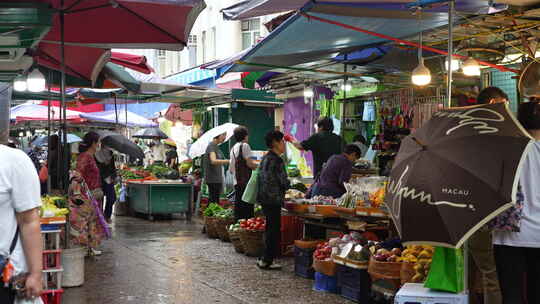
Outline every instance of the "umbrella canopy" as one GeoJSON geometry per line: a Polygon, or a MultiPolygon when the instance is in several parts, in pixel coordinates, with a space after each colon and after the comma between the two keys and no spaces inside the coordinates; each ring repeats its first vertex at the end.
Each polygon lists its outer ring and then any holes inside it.
{"type": "MultiPolygon", "coordinates": [[[[67,45],[74,45],[104,48],[129,48],[133,49],[142,48],[180,50],[185,46],[188,36],[195,21],[199,14],[206,6],[204,0],[118,0],[114,1],[102,0],[81,1],[77,0],[63,0],[65,6],[61,7],[61,0],[41,0],[41,2],[49,3],[54,9],[65,9],[65,41],[67,45]]],[[[43,39],[45,42],[60,43],[61,39],[61,27],[59,13],[54,18],[52,28],[43,39]]]]}
{"type": "Polygon", "coordinates": [[[238,127],[239,125],[232,123],[226,123],[216,127],[209,130],[202,135],[190,148],[188,154],[190,158],[195,158],[205,154],[207,148],[210,142],[216,137],[222,134],[226,134],[226,141],[228,141],[232,136],[234,132],[234,129],[238,127]]]}
{"type": "Polygon", "coordinates": [[[142,160],[145,156],[143,150],[136,144],[131,141],[126,137],[120,134],[108,131],[97,131],[100,136],[102,144],[123,154],[125,154],[131,157],[142,160]]]}
{"type": "MultiPolygon", "coordinates": [[[[48,145],[49,140],[49,136],[41,136],[37,138],[32,142],[33,147],[34,146],[38,146],[39,147],[43,146],[48,145]]],[[[69,144],[78,142],[82,142],[82,139],[76,135],[74,134],[67,134],[67,141],[69,144]]]]}
{"type": "Polygon", "coordinates": [[[510,112],[505,103],[472,107],[447,109],[436,113],[433,118],[421,128],[403,140],[392,170],[385,201],[403,241],[407,243],[430,243],[450,247],[458,247],[477,230],[490,220],[515,203],[519,174],[531,138],[510,112]]]}
{"type": "Polygon", "coordinates": [[[155,128],[148,128],[137,131],[132,137],[138,138],[149,139],[165,139],[169,137],[162,131],[158,128],[157,127],[155,128]]]}
{"type": "Polygon", "coordinates": [[[90,113],[81,113],[81,117],[91,121],[111,123],[117,123],[131,127],[156,127],[157,124],[149,120],[134,113],[127,111],[127,123],[126,120],[126,115],[125,111],[119,111],[111,110],[109,111],[98,112],[90,113]]]}
{"type": "Polygon", "coordinates": [[[116,52],[112,52],[110,61],[113,63],[118,64],[139,72],[147,74],[154,72],[153,68],[149,65],[145,56],[136,55],[116,52]]]}
{"type": "MultiPolygon", "coordinates": [[[[49,117],[48,110],[49,112],[49,107],[40,105],[30,104],[23,104],[12,107],[10,111],[10,119],[18,122],[25,121],[47,121],[49,117]]],[[[80,114],[82,113],[76,111],[66,110],[67,120],[72,121],[82,121],[80,114]]],[[[50,114],[51,120],[60,120],[61,108],[52,106],[50,114]]]]}

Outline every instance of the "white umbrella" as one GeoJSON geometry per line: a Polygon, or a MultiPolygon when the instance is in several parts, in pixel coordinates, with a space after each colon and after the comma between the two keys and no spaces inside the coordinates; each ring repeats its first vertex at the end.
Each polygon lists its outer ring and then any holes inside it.
{"type": "Polygon", "coordinates": [[[216,137],[222,134],[226,133],[226,141],[228,141],[233,134],[235,128],[239,127],[239,125],[232,123],[226,123],[209,130],[202,135],[190,148],[189,153],[189,158],[195,158],[205,154],[207,148],[210,142],[216,137]]]}

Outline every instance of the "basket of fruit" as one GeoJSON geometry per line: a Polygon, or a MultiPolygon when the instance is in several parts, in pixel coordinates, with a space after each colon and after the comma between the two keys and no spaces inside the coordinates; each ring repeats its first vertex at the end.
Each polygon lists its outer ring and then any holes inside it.
{"type": "Polygon", "coordinates": [[[264,248],[264,241],[263,239],[266,226],[265,218],[259,217],[240,221],[240,226],[242,229],[240,232],[240,239],[242,243],[245,254],[249,256],[258,256],[262,255],[264,248]]]}
{"type": "Polygon", "coordinates": [[[237,223],[229,226],[228,231],[229,238],[234,248],[237,253],[244,253],[244,250],[242,242],[240,237],[240,233],[242,229],[239,223],[237,223]]]}
{"type": "Polygon", "coordinates": [[[372,256],[369,262],[368,269],[369,274],[378,279],[396,279],[400,280],[400,276],[402,265],[403,264],[397,260],[401,257],[401,249],[395,248],[390,251],[386,249],[380,249],[376,251],[375,255],[372,256]]]}
{"type": "Polygon", "coordinates": [[[409,246],[403,251],[402,256],[400,260],[403,261],[403,266],[401,272],[401,280],[402,284],[407,283],[423,283],[427,277],[431,266],[432,257],[434,252],[434,247],[430,246],[415,245],[413,246],[409,246]]]}
{"type": "Polygon", "coordinates": [[[331,277],[336,276],[337,266],[331,258],[332,252],[332,247],[329,246],[328,242],[324,243],[319,243],[317,246],[315,251],[313,255],[313,267],[315,271],[331,277]]]}

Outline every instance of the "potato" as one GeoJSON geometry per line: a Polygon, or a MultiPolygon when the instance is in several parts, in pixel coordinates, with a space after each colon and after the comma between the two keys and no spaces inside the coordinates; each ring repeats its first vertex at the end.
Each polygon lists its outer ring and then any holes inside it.
{"type": "Polygon", "coordinates": [[[422,283],[424,281],[425,277],[421,274],[417,274],[411,279],[413,283],[422,283]]]}

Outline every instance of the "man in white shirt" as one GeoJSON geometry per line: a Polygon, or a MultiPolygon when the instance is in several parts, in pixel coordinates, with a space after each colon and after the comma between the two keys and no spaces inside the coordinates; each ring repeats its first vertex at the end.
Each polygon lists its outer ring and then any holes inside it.
{"type": "Polygon", "coordinates": [[[25,295],[27,299],[18,298],[14,300],[5,288],[0,293],[0,303],[4,304],[17,303],[41,303],[40,295],[42,291],[42,243],[40,227],[39,207],[41,203],[39,177],[29,157],[22,151],[10,148],[0,144],[0,224],[2,228],[0,235],[0,253],[4,256],[9,255],[10,247],[16,235],[17,227],[19,228],[18,238],[10,259],[13,266],[15,275],[27,273],[25,288],[25,295]]]}
{"type": "Polygon", "coordinates": [[[156,163],[165,163],[166,159],[166,150],[165,146],[161,141],[156,139],[152,148],[152,152],[153,162],[156,163]]]}

